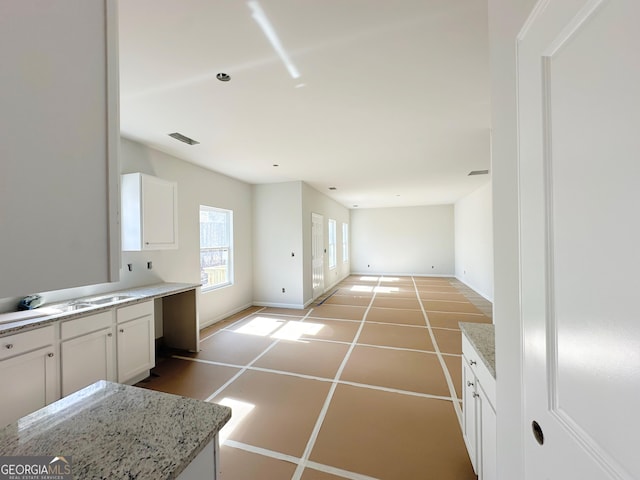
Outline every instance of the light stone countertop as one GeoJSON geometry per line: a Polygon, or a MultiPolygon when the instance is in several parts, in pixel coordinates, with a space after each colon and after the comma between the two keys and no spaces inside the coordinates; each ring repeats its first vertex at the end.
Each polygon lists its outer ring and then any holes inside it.
{"type": "Polygon", "coordinates": [[[458,322],[462,332],[467,338],[476,350],[485,365],[493,377],[496,378],[495,359],[495,326],[491,324],[471,323],[465,322],[458,322]]]}
{"type": "MultiPolygon", "coordinates": [[[[81,302],[85,299],[119,295],[128,296],[132,297],[113,303],[104,305],[100,305],[85,309],[35,317],[23,320],[18,320],[5,323],[0,323],[0,337],[7,335],[19,333],[33,328],[45,326],[48,324],[61,320],[68,320],[109,310],[115,307],[121,307],[143,302],[154,298],[161,297],[184,292],[200,287],[202,284],[178,283],[158,283],[158,284],[136,287],[109,292],[101,293],[86,297],[76,298],[68,300],[81,302]]],[[[42,305],[43,311],[50,305],[42,305]]]]}
{"type": "Polygon", "coordinates": [[[81,480],[138,478],[143,479],[175,479],[215,436],[231,417],[231,409],[225,406],[145,389],[103,381],[100,381],[35,412],[0,430],[0,456],[24,456],[39,455],[72,457],[73,478],[81,480]]]}

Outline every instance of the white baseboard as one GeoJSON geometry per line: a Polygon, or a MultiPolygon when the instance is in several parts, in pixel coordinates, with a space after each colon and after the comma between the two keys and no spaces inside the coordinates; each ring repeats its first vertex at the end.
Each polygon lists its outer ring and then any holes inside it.
{"type": "Polygon", "coordinates": [[[214,324],[226,318],[250,307],[256,304],[249,303],[224,313],[212,318],[210,318],[205,321],[200,321],[199,328],[202,329],[209,326],[214,324]]]}
{"type": "Polygon", "coordinates": [[[464,281],[463,279],[458,276],[455,276],[456,279],[474,291],[493,304],[493,298],[473,285],[468,282],[464,281]]]}
{"type": "Polygon", "coordinates": [[[302,304],[292,304],[284,303],[262,302],[255,302],[254,301],[253,306],[267,307],[278,308],[301,309],[305,308],[306,307],[302,304]]]}
{"type": "Polygon", "coordinates": [[[385,273],[363,272],[351,272],[350,275],[369,276],[376,276],[391,277],[398,276],[398,277],[402,276],[425,277],[444,277],[455,278],[455,274],[429,274],[403,273],[385,273]]]}

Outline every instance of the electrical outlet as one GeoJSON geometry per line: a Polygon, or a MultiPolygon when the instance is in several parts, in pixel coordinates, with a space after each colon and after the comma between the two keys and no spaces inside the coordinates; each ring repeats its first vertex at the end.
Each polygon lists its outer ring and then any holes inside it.
{"type": "Polygon", "coordinates": [[[152,261],[148,261],[147,264],[147,269],[151,270],[153,268],[152,261]]]}
{"type": "Polygon", "coordinates": [[[131,271],[129,272],[133,271],[133,265],[132,263],[128,263],[127,265],[128,271],[131,271]]]}
{"type": "Polygon", "coordinates": [[[284,287],[282,289],[282,293],[286,293],[286,291],[284,287]]]}

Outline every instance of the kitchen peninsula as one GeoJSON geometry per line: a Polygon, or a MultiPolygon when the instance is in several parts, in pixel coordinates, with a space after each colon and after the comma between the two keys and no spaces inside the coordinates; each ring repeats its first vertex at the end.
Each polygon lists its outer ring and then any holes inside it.
{"type": "Polygon", "coordinates": [[[231,408],[221,405],[104,381],[99,381],[42,409],[24,417],[0,430],[0,456],[70,456],[73,478],[85,480],[110,478],[117,479],[129,478],[199,480],[204,478],[215,479],[219,471],[218,450],[218,433],[231,417],[231,408]]]}

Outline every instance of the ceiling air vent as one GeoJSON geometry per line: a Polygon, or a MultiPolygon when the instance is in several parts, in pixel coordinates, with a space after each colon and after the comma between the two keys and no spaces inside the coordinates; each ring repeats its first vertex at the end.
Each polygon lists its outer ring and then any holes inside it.
{"type": "Polygon", "coordinates": [[[481,175],[485,175],[489,173],[489,170],[477,170],[469,172],[468,176],[481,175]]]}
{"type": "Polygon", "coordinates": [[[197,141],[179,133],[175,132],[174,133],[170,133],[169,136],[184,143],[191,145],[196,145],[201,143],[197,141]]]}

